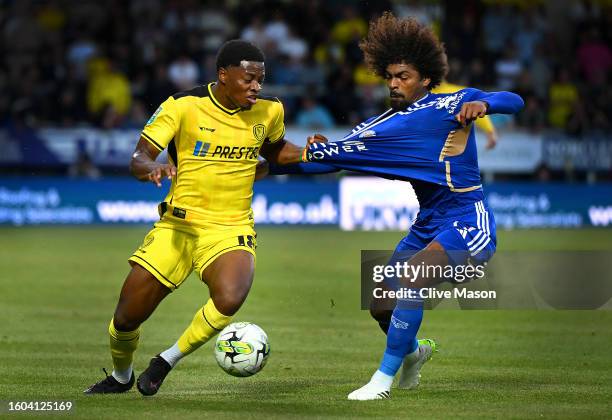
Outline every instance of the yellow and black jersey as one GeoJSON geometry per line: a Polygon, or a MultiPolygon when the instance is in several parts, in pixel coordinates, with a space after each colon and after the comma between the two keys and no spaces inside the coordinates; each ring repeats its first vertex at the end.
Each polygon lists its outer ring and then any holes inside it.
{"type": "Polygon", "coordinates": [[[224,108],[213,95],[212,88],[215,84],[211,83],[169,97],[150,118],[141,135],[161,151],[167,147],[169,158],[177,167],[177,172],[165,201],[173,206],[198,215],[198,224],[206,226],[233,226],[252,223],[251,210],[252,190],[259,151],[264,142],[276,142],[284,137],[284,112],[282,104],[277,98],[261,98],[248,110],[224,108]]]}

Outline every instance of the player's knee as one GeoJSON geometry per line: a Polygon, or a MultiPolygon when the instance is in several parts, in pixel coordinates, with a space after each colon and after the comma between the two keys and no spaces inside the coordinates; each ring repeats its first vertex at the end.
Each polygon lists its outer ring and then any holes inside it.
{"type": "Polygon", "coordinates": [[[246,298],[246,294],[241,293],[237,294],[229,293],[224,293],[213,298],[213,301],[218,311],[227,316],[233,316],[240,308],[246,298]]]}
{"type": "Polygon", "coordinates": [[[113,323],[116,330],[125,332],[130,331],[135,331],[141,324],[140,320],[133,319],[126,313],[119,310],[115,312],[113,319],[113,323]]]}
{"type": "Polygon", "coordinates": [[[391,317],[393,311],[389,310],[385,310],[373,307],[371,307],[370,310],[370,314],[376,321],[381,322],[390,322],[391,317]]]}
{"type": "Polygon", "coordinates": [[[387,334],[389,329],[392,312],[391,310],[384,310],[372,307],[370,309],[370,314],[373,319],[377,321],[382,331],[387,334]]]}

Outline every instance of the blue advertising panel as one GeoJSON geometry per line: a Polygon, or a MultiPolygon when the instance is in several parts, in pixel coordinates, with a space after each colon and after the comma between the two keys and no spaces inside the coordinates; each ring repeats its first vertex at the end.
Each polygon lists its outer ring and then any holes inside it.
{"type": "MultiPolygon", "coordinates": [[[[252,206],[257,225],[320,225],[337,226],[345,230],[407,230],[418,212],[418,203],[410,185],[404,182],[365,177],[344,177],[340,181],[311,178],[295,179],[269,179],[255,183],[252,206]]],[[[166,181],[161,189],[150,183],[140,183],[131,178],[123,177],[88,180],[57,177],[8,177],[0,180],[0,224],[11,225],[64,224],[151,223],[158,220],[157,205],[165,196],[168,186],[166,181]]],[[[495,183],[485,187],[488,202],[494,213],[498,227],[506,229],[523,228],[571,228],[591,226],[612,227],[612,184],[587,185],[561,184],[495,183]]]]}
{"type": "MultiPolygon", "coordinates": [[[[158,220],[157,204],[164,199],[169,185],[166,181],[161,189],[150,183],[141,183],[131,178],[107,178],[99,180],[84,180],[55,177],[28,177],[12,178],[0,179],[0,224],[20,225],[53,224],[140,223],[151,223],[158,220]]],[[[299,180],[284,183],[271,180],[256,183],[252,206],[257,224],[312,224],[337,225],[339,220],[338,185],[336,181],[318,182],[299,180]]]]}
{"type": "Polygon", "coordinates": [[[515,228],[572,228],[590,226],[612,226],[612,185],[608,184],[593,185],[565,184],[497,183],[484,187],[488,203],[493,211],[498,228],[510,229],[515,228]]]}

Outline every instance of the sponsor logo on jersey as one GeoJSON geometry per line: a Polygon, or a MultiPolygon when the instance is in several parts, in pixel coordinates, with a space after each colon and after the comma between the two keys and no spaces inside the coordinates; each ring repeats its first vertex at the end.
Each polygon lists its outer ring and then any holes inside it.
{"type": "Polygon", "coordinates": [[[332,143],[314,143],[309,146],[309,151],[307,152],[308,160],[323,160],[326,156],[331,157],[335,155],[339,155],[341,151],[348,153],[354,153],[368,150],[364,142],[357,140],[347,140],[340,143],[330,142],[332,143]]]}
{"type": "Polygon", "coordinates": [[[193,156],[200,157],[215,158],[213,157],[238,160],[243,159],[256,159],[259,151],[259,147],[247,147],[215,145],[214,147],[211,147],[211,143],[199,141],[197,141],[194,147],[193,156]]]}
{"type": "Polygon", "coordinates": [[[376,136],[376,131],[372,130],[367,130],[363,132],[359,135],[359,138],[365,138],[372,137],[376,136]]]}

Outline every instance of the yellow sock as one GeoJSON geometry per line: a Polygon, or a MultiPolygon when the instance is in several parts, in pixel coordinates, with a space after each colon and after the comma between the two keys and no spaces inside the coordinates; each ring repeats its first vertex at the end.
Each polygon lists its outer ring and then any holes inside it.
{"type": "Polygon", "coordinates": [[[110,337],[110,343],[111,353],[113,361],[114,371],[120,373],[129,372],[131,376],[131,368],[133,359],[133,355],[138,345],[140,332],[140,328],[134,331],[126,332],[116,330],[113,319],[112,318],[108,329],[110,337]]]}
{"type": "Polygon", "coordinates": [[[210,339],[230,323],[232,317],[224,315],[218,311],[211,298],[205,305],[196,313],[189,327],[186,329],[177,342],[178,348],[183,355],[190,354],[210,339]]]}

